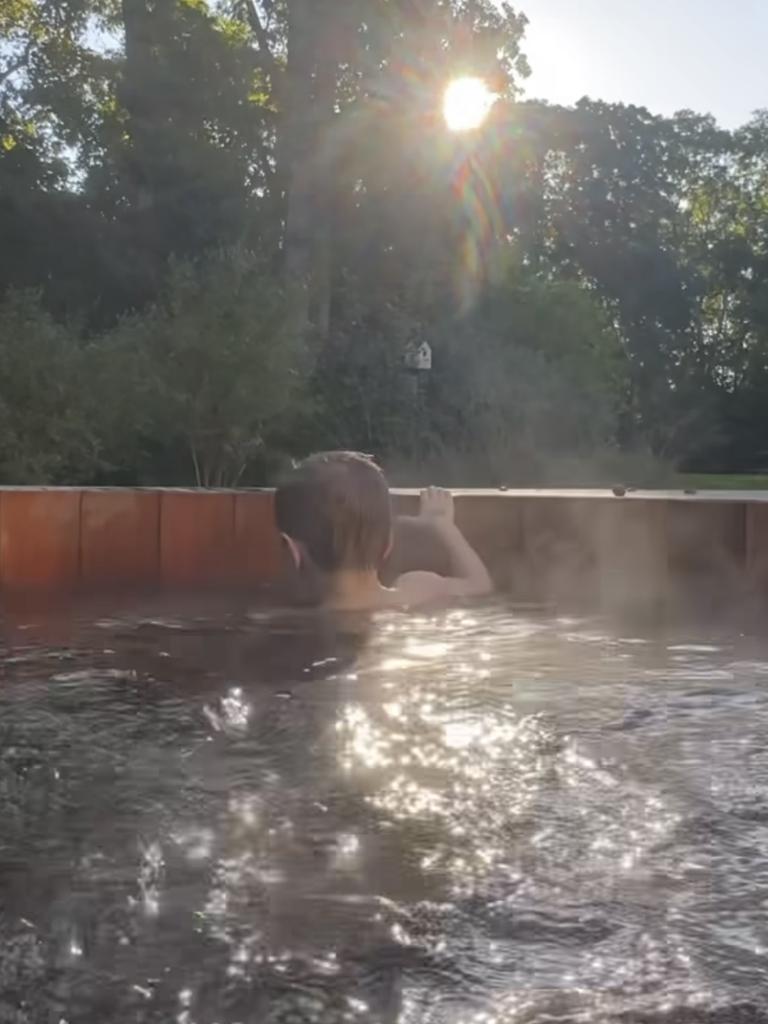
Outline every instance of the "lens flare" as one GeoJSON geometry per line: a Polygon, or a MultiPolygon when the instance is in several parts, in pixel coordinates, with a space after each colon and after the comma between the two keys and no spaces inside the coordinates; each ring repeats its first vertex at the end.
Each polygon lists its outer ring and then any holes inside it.
{"type": "Polygon", "coordinates": [[[481,78],[463,77],[450,82],[445,92],[443,104],[443,114],[447,126],[451,131],[458,132],[476,129],[483,123],[495,101],[496,97],[481,78]]]}

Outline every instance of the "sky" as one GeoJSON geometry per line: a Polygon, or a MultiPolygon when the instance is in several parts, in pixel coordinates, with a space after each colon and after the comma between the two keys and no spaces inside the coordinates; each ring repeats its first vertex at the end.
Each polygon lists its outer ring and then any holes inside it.
{"type": "Polygon", "coordinates": [[[647,106],[653,113],[670,114],[683,108],[713,114],[724,127],[732,128],[744,123],[756,108],[768,107],[768,0],[663,0],[518,0],[513,6],[530,19],[523,48],[534,72],[525,84],[525,96],[570,105],[582,97],[647,106]]]}

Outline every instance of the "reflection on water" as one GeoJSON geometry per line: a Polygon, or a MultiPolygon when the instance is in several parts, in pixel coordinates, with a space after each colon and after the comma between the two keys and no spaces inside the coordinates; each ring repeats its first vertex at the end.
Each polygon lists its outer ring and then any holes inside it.
{"type": "Polygon", "coordinates": [[[539,617],[493,604],[425,616],[384,615],[372,621],[221,609],[211,612],[92,615],[86,611],[5,623],[0,700],[0,1024],[342,1024],[511,1024],[623,1022],[768,1022],[768,647],[727,629],[626,633],[596,621],[539,617]]]}

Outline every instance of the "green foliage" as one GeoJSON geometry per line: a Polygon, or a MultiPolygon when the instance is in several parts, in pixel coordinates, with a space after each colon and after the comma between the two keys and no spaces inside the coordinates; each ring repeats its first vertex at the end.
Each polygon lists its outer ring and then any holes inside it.
{"type": "Polygon", "coordinates": [[[62,483],[90,478],[99,463],[99,443],[94,427],[91,404],[93,396],[83,384],[82,374],[87,362],[87,351],[68,328],[55,322],[41,307],[38,296],[31,292],[11,292],[0,306],[0,479],[4,483],[62,483]]]}
{"type": "Polygon", "coordinates": [[[435,345],[436,403],[444,415],[441,433],[452,449],[470,452],[486,467],[488,479],[507,480],[517,467],[535,467],[538,461],[579,454],[583,455],[616,443],[617,414],[627,375],[627,364],[618,337],[592,295],[572,283],[542,283],[516,275],[493,288],[469,317],[448,326],[435,345]]]}
{"type": "Polygon", "coordinates": [[[0,6],[0,348],[2,354],[0,470],[6,480],[228,483],[263,480],[271,458],[328,444],[371,449],[389,461],[462,458],[481,482],[618,449],[704,468],[768,466],[768,114],[731,133],[691,111],[666,119],[632,106],[583,101],[572,109],[516,101],[526,66],[523,16],[497,0],[361,0],[353,4],[298,0],[5,0],[0,6]],[[438,113],[444,84],[459,73],[483,75],[501,97],[482,131],[450,136],[438,113]],[[405,351],[424,338],[433,345],[434,370],[420,385],[404,368],[405,351]]]}
{"type": "MultiPolygon", "coordinates": [[[[303,384],[304,358],[301,341],[280,285],[253,256],[241,250],[217,252],[196,264],[174,262],[165,288],[156,306],[128,319],[103,341],[106,366],[120,369],[110,391],[122,388],[122,411],[140,438],[161,438],[166,446],[179,442],[186,451],[198,486],[232,486],[239,482],[255,457],[260,456],[271,434],[284,425],[299,398],[303,384]]],[[[115,422],[112,437],[119,432],[115,422]]]]}
{"type": "Polygon", "coordinates": [[[425,328],[412,310],[402,303],[379,301],[379,295],[362,296],[358,283],[348,280],[337,292],[334,328],[315,365],[310,387],[315,399],[304,418],[306,443],[327,448],[354,448],[381,454],[409,451],[423,441],[427,427],[424,404],[419,398],[414,381],[405,369],[405,355],[409,344],[425,337],[425,328]]]}

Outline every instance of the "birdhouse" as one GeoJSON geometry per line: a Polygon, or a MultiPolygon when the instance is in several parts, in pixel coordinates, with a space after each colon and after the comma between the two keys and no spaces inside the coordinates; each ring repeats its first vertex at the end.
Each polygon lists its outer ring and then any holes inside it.
{"type": "Polygon", "coordinates": [[[419,372],[428,371],[432,369],[432,352],[431,347],[428,342],[425,340],[420,343],[409,346],[405,354],[405,364],[408,370],[419,372]]]}

